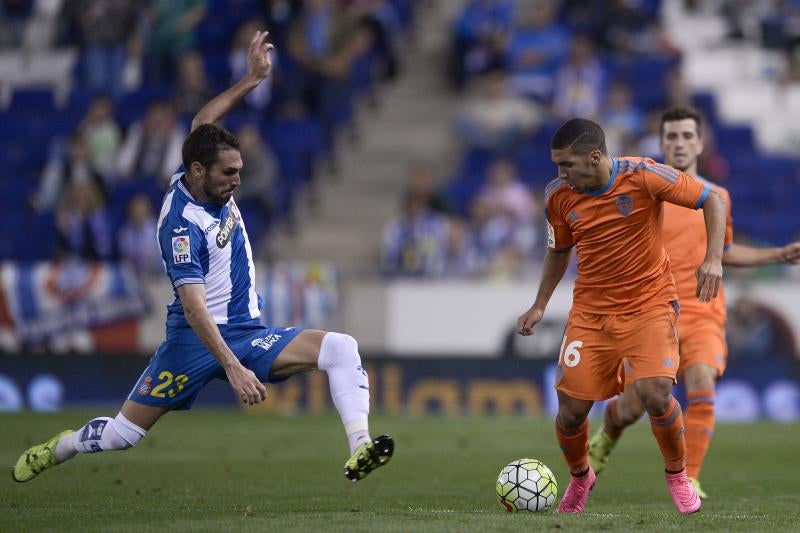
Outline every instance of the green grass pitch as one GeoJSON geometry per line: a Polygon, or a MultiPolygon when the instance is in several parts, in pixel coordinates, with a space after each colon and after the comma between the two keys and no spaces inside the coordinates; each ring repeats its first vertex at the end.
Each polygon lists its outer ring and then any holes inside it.
{"type": "Polygon", "coordinates": [[[551,420],[520,418],[438,418],[372,417],[372,433],[390,432],[398,447],[391,463],[355,485],[341,475],[347,452],[343,431],[336,416],[291,417],[204,410],[167,415],[135,450],[81,456],[23,485],[11,481],[10,467],[24,448],[68,427],[77,427],[91,417],[112,413],[107,409],[44,415],[28,413],[0,415],[0,459],[8,468],[0,483],[0,531],[344,531],[435,532],[565,530],[648,531],[681,530],[796,531],[800,528],[799,425],[719,425],[702,477],[703,487],[711,494],[700,513],[686,517],[676,515],[665,486],[660,456],[647,424],[641,422],[628,431],[590,497],[584,515],[567,517],[554,514],[507,514],[494,498],[494,483],[502,465],[521,457],[538,458],[551,467],[558,480],[560,497],[567,484],[567,473],[556,443],[551,420]]]}

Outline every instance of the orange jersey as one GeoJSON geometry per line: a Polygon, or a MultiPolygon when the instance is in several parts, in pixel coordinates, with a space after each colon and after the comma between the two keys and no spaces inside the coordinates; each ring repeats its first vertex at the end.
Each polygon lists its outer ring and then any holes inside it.
{"type": "MultiPolygon", "coordinates": [[[[664,208],[663,241],[669,258],[681,305],[682,323],[686,323],[687,315],[692,317],[713,315],[722,325],[726,321],[726,306],[724,292],[721,286],[717,297],[706,304],[700,302],[696,295],[697,282],[695,272],[702,263],[705,256],[707,240],[703,213],[698,210],[687,210],[677,206],[666,204],[664,208]]],[[[733,225],[731,213],[731,202],[728,190],[699,178],[698,179],[722,197],[726,204],[727,216],[726,220],[725,247],[729,246],[733,239],[733,225]]]]}
{"type": "Polygon", "coordinates": [[[548,227],[548,247],[555,250],[577,247],[578,273],[573,295],[573,309],[596,314],[626,314],[677,300],[678,296],[662,240],[663,201],[671,202],[685,207],[697,209],[702,205],[710,189],[698,180],[669,166],[656,163],[650,159],[626,157],[614,159],[610,179],[601,189],[579,193],[572,190],[564,180],[558,179],[551,182],[545,190],[546,212],[548,227]]]}

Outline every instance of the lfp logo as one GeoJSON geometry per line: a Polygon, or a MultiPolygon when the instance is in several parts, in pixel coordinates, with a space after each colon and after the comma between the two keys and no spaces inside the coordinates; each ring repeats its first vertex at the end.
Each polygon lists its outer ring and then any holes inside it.
{"type": "Polygon", "coordinates": [[[180,236],[178,237],[173,237],[172,241],[173,259],[175,264],[186,263],[190,263],[190,242],[188,236],[180,236]]]}

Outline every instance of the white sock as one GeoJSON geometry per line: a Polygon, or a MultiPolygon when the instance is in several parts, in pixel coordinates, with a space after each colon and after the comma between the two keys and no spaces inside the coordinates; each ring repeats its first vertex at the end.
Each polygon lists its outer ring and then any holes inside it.
{"type": "MultiPolygon", "coordinates": [[[[127,419],[121,412],[113,419],[108,417],[99,417],[92,420],[76,432],[68,436],[72,441],[72,448],[78,453],[93,453],[103,451],[128,449],[136,445],[148,432],[127,419]]],[[[64,439],[60,439],[57,448],[61,445],[64,439]]],[[[71,453],[65,444],[63,449],[71,453]]]]}
{"type": "Polygon", "coordinates": [[[60,438],[57,443],[54,451],[58,464],[73,458],[78,452],[74,445],[73,438],[74,440],[74,434],[69,434],[60,438]]]}
{"type": "Polygon", "coordinates": [[[323,338],[318,359],[318,368],[328,374],[329,383],[332,399],[344,425],[348,438],[351,455],[362,442],[370,440],[368,428],[369,402],[369,385],[367,373],[363,368],[356,340],[351,336],[330,331],[323,338]]]}

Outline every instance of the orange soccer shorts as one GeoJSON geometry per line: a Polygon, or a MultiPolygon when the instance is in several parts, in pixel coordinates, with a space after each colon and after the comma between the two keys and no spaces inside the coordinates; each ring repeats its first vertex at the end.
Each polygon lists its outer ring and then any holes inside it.
{"type": "Polygon", "coordinates": [[[680,361],[678,350],[677,311],[670,303],[649,308],[640,312],[618,315],[601,315],[574,310],[570,313],[557,369],[556,388],[570,397],[585,400],[602,400],[610,398],[620,393],[625,382],[619,372],[624,359],[625,377],[634,381],[641,378],[658,377],[668,377],[675,381],[680,361]]]}
{"type": "Polygon", "coordinates": [[[679,370],[681,374],[689,367],[698,364],[704,364],[715,368],[721,377],[726,368],[727,352],[727,345],[725,341],[725,330],[724,325],[716,316],[687,313],[679,318],[680,332],[679,336],[680,366],[679,370]]]}

